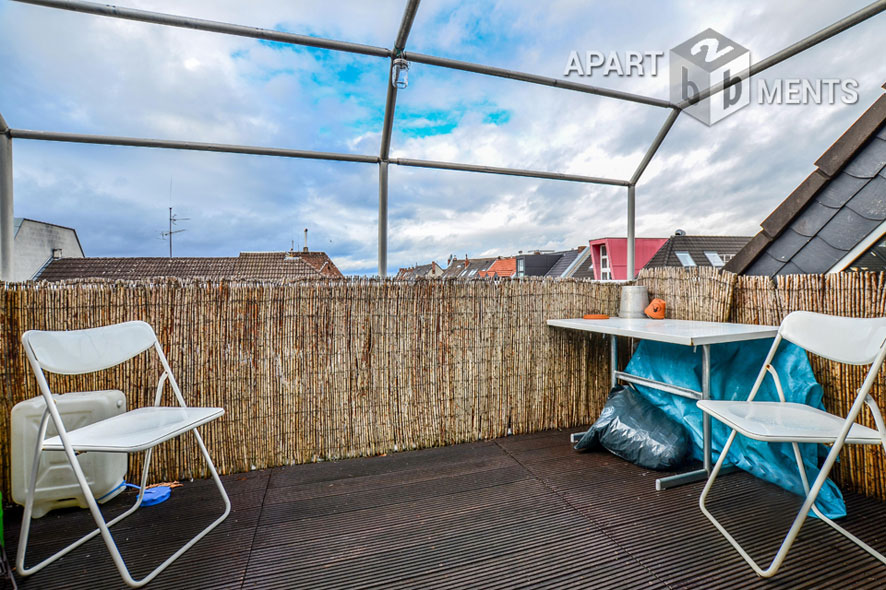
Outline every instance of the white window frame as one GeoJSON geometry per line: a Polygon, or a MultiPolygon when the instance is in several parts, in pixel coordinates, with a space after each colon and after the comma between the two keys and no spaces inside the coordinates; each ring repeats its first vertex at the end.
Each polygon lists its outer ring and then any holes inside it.
{"type": "Polygon", "coordinates": [[[714,268],[722,268],[725,264],[725,260],[720,256],[718,252],[714,251],[704,251],[704,255],[714,268]]]}
{"type": "Polygon", "coordinates": [[[609,257],[606,245],[605,244],[600,246],[601,272],[600,276],[601,280],[612,280],[612,275],[611,268],[609,262],[609,257]]]}
{"type": "Polygon", "coordinates": [[[691,255],[688,251],[675,251],[675,254],[683,267],[685,268],[696,267],[697,265],[691,255]]]}

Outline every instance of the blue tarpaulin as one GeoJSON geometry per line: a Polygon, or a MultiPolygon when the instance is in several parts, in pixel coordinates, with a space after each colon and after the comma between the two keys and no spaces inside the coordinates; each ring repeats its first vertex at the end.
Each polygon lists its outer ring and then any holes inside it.
{"type": "MultiPolygon", "coordinates": [[[[733,400],[746,400],[772,343],[772,339],[710,345],[710,399],[733,400]]],[[[702,347],[695,348],[652,341],[641,341],[625,370],[631,374],[701,391],[702,361],[702,347]]],[[[790,443],[767,443],[737,436],[727,458],[727,462],[801,496],[805,494],[790,443]]],[[[779,374],[787,401],[802,403],[823,409],[821,387],[816,381],[805,350],[784,340],[779,347],[772,364],[779,374]]],[[[690,434],[693,458],[701,461],[703,453],[702,413],[692,400],[643,386],[636,386],[641,394],[671,417],[685,425],[690,434]]],[[[838,518],[846,515],[842,494],[832,481],[827,479],[816,501],[816,506],[829,518],[838,518]]],[[[815,444],[799,444],[810,485],[819,472],[818,465],[819,452],[824,446],[815,444]]],[[[712,420],[712,450],[716,462],[731,430],[716,420],[712,420]]],[[[767,374],[755,399],[759,401],[779,401],[772,378],[767,374]]]]}

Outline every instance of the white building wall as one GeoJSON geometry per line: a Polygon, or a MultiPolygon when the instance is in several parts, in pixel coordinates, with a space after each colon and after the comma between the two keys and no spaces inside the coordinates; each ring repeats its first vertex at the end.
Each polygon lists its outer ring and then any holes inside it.
{"type": "Polygon", "coordinates": [[[30,280],[48,261],[52,257],[54,249],[61,249],[61,257],[70,258],[83,258],[84,254],[74,229],[27,219],[22,219],[14,238],[13,281],[17,282],[30,280]]]}

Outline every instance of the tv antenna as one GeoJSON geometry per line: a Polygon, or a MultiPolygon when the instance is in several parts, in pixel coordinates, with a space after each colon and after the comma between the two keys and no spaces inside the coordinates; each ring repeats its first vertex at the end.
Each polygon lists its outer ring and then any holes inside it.
{"type": "Polygon", "coordinates": [[[173,258],[173,235],[179,233],[186,231],[185,229],[173,229],[173,226],[179,221],[185,221],[191,218],[179,218],[173,212],[173,207],[169,206],[169,229],[165,232],[161,232],[161,236],[164,240],[168,235],[169,241],[169,257],[173,258]]]}

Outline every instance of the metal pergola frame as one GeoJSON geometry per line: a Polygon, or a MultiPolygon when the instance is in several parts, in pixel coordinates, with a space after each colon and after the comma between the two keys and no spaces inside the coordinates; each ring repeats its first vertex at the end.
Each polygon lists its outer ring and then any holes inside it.
{"type": "Polygon", "coordinates": [[[878,0],[829,26],[752,65],[726,83],[720,83],[702,91],[693,97],[678,103],[570,81],[406,51],[406,44],[421,0],[408,0],[394,44],[391,49],[207,20],[100,4],[78,0],[13,0],[19,2],[96,15],[225,34],[371,56],[393,60],[399,58],[412,62],[502,78],[632,102],[670,110],[669,114],[630,179],[615,179],[522,169],[389,157],[397,93],[397,89],[392,83],[390,66],[380,148],[378,156],[279,148],[56,132],[10,128],[0,114],[0,267],[0,280],[11,281],[13,269],[13,212],[12,139],[20,139],[217,152],[378,164],[379,170],[378,266],[380,278],[386,276],[387,257],[388,193],[388,165],[393,165],[505,175],[627,187],[627,278],[632,280],[634,272],[635,205],[637,184],[681,112],[688,107],[810,48],[886,10],[886,0],[878,0]]]}

